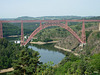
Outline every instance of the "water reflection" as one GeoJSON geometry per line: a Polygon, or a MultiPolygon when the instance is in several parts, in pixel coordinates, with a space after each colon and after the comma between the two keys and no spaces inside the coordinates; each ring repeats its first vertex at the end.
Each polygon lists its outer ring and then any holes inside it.
{"type": "Polygon", "coordinates": [[[56,44],[49,43],[51,44],[39,45],[35,44],[31,44],[31,46],[34,46],[38,48],[39,49],[44,49],[50,51],[59,52],[64,54],[66,52],[60,49],[55,48],[54,45],[56,44]]]}
{"type": "Polygon", "coordinates": [[[41,61],[44,63],[47,63],[49,61],[53,61],[55,65],[56,64],[57,64],[66,56],[62,53],[64,52],[53,47],[53,44],[48,44],[46,45],[30,45],[29,48],[33,48],[32,49],[39,52],[41,57],[40,60],[41,61]],[[60,51],[61,51],[61,52],[60,53],[60,51]]]}

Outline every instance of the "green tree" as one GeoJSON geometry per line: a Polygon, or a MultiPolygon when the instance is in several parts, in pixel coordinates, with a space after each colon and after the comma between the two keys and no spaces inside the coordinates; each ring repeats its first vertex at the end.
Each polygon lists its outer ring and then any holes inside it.
{"type": "Polygon", "coordinates": [[[22,50],[18,56],[17,54],[17,58],[19,59],[14,60],[13,64],[14,72],[13,70],[12,74],[17,75],[29,75],[36,74],[37,69],[37,65],[38,66],[40,62],[39,61],[39,57],[40,59],[39,53],[34,51],[31,55],[30,52],[26,51],[27,50],[22,50]]]}

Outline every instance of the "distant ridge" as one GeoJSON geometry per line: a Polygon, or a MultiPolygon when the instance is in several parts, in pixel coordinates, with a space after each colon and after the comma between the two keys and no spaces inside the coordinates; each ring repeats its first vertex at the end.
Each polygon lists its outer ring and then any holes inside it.
{"type": "Polygon", "coordinates": [[[33,17],[25,16],[21,16],[23,17],[19,17],[14,20],[35,20],[35,18],[33,17]]]}
{"type": "Polygon", "coordinates": [[[48,16],[38,17],[34,17],[24,16],[20,16],[22,17],[14,18],[0,18],[0,20],[75,20],[79,19],[77,20],[84,19],[97,19],[98,20],[99,19],[100,21],[100,16],[83,16],[85,17],[81,16],[48,16]]]}

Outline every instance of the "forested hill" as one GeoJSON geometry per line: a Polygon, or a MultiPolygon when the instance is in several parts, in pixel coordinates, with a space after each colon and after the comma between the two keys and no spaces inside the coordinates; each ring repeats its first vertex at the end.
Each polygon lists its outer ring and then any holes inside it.
{"type": "Polygon", "coordinates": [[[70,19],[82,19],[84,17],[78,16],[48,16],[38,17],[34,17],[24,16],[20,16],[22,17],[14,18],[0,18],[3,20],[58,20],[67,19],[65,20],[70,19]]]}
{"type": "MultiPolygon", "coordinates": [[[[3,23],[3,36],[6,37],[14,35],[21,35],[21,23],[3,23]]],[[[24,25],[23,29],[24,31],[24,35],[28,35],[32,33],[38,26],[39,28],[39,23],[26,23],[22,24],[24,25]]]]}
{"type": "MultiPolygon", "coordinates": [[[[11,44],[8,40],[4,39],[0,39],[0,75],[23,75],[24,71],[25,71],[26,75],[35,75],[36,70],[37,68],[40,64],[41,63],[42,64],[39,60],[40,57],[38,52],[28,48],[27,46],[23,47],[20,47],[20,45],[12,43],[11,44]],[[1,69],[5,69],[10,68],[13,67],[14,69],[14,71],[9,74],[10,73],[6,74],[2,74],[1,72],[1,69]]],[[[40,67],[42,67],[41,65],[40,67]]],[[[39,71],[39,68],[38,69],[39,71]]]]}
{"type": "Polygon", "coordinates": [[[13,35],[20,35],[20,31],[21,32],[19,27],[15,26],[12,24],[7,23],[3,23],[3,36],[5,37],[13,35]]]}
{"type": "MultiPolygon", "coordinates": [[[[43,64],[39,61],[38,61],[40,57],[38,52],[32,50],[27,48],[28,47],[21,47],[18,45],[9,43],[6,39],[0,39],[0,49],[1,47],[0,52],[0,70],[6,68],[13,67],[14,69],[14,71],[9,73],[4,74],[0,74],[1,75],[24,75],[22,74],[31,75],[38,75],[36,74],[41,75],[43,74],[48,75],[99,75],[100,73],[100,53],[95,54],[86,56],[87,55],[79,56],[79,57],[72,54],[66,53],[65,52],[66,56],[59,64],[58,64],[52,67],[49,63],[43,64]]],[[[96,36],[99,37],[98,34],[96,36]]],[[[94,34],[92,35],[95,36],[94,34]]]]}
{"type": "Polygon", "coordinates": [[[96,16],[89,18],[92,20],[100,20],[100,16],[94,17],[96,16]]]}
{"type": "Polygon", "coordinates": [[[95,20],[93,19],[98,20],[100,20],[100,16],[48,16],[36,17],[22,16],[21,17],[13,18],[0,18],[0,20],[71,20],[76,19],[74,20],[78,19],[76,20],[83,19],[88,19],[95,20]]]}
{"type": "Polygon", "coordinates": [[[20,16],[22,17],[14,18],[0,18],[0,20],[66,20],[79,19],[100,19],[100,16],[83,16],[85,17],[79,16],[48,16],[38,17],[34,17],[24,16],[20,16]]]}
{"type": "Polygon", "coordinates": [[[22,16],[24,17],[19,17],[14,20],[59,20],[66,19],[64,20],[71,19],[82,19],[84,17],[78,16],[50,16],[38,17],[34,17],[22,16]]]}
{"type": "MultiPolygon", "coordinates": [[[[34,74],[43,75],[41,74],[48,75],[99,75],[100,73],[100,31],[98,31],[98,23],[93,23],[89,22],[91,23],[85,23],[86,27],[86,39],[87,43],[88,44],[84,45],[83,51],[79,46],[80,43],[73,37],[72,37],[70,33],[64,29],[59,27],[54,27],[45,29],[39,32],[39,33],[35,36],[39,38],[37,39],[45,40],[47,38],[53,39],[56,38],[56,39],[60,37],[61,41],[59,41],[56,45],[61,47],[63,48],[67,48],[71,49],[76,52],[80,54],[80,56],[79,57],[72,54],[65,53],[66,55],[66,57],[58,64],[53,67],[52,66],[48,66],[48,64],[40,64],[39,60],[38,62],[39,57],[39,53],[27,48],[28,47],[21,47],[18,45],[10,43],[5,39],[0,39],[0,69],[8,68],[13,66],[15,70],[12,72],[7,74],[10,75],[20,75],[18,74],[24,75],[22,74],[26,73],[26,75],[36,75],[34,74]],[[25,59],[23,62],[23,58],[25,59]],[[19,65],[23,65],[23,67],[21,66],[19,65]]],[[[69,25],[80,37],[81,35],[81,31],[82,23],[74,23],[70,25],[69,25]]],[[[20,25],[18,24],[15,25],[7,23],[7,24],[3,25],[4,30],[5,32],[6,28],[11,31],[12,29],[12,32],[16,30],[14,30],[15,28],[18,32],[20,29],[20,25]]],[[[37,27],[38,27],[39,24],[34,24],[35,26],[35,28],[31,27],[34,25],[32,24],[30,24],[30,28],[27,23],[24,29],[34,29],[37,27]]],[[[19,33],[16,32],[18,35],[20,32],[19,33]]],[[[4,33],[7,35],[9,34],[4,33]]],[[[29,30],[25,30],[27,31],[29,30]]]]}
{"type": "MultiPolygon", "coordinates": [[[[73,19],[77,20],[75,19],[84,19],[82,18],[87,19],[98,19],[96,20],[100,19],[100,16],[92,16],[94,17],[90,16],[85,17],[77,16],[49,16],[39,17],[35,17],[21,16],[23,17],[13,18],[3,18],[0,20],[62,20],[62,19],[66,20],[71,19],[69,20],[73,19]]],[[[3,29],[4,37],[14,35],[20,35],[21,33],[21,28],[20,23],[3,23],[3,29]]],[[[24,34],[26,35],[30,35],[39,25],[39,23],[24,23],[24,34]]],[[[69,23],[69,25],[80,25],[80,23],[69,23]]],[[[62,35],[58,35],[58,33],[57,33],[56,32],[57,36],[61,36],[60,37],[64,35],[60,34],[62,35]]],[[[58,28],[57,32],[59,30],[58,28]]],[[[81,27],[76,27],[79,28],[81,27]]],[[[49,36],[51,37],[50,34],[49,36]]],[[[66,34],[65,35],[66,37],[66,34]]]]}
{"type": "Polygon", "coordinates": [[[84,19],[88,19],[95,20],[93,19],[97,20],[100,20],[100,16],[83,16],[85,17],[79,16],[50,16],[36,17],[31,17],[27,16],[24,16],[16,18],[13,20],[75,20],[84,19]]]}

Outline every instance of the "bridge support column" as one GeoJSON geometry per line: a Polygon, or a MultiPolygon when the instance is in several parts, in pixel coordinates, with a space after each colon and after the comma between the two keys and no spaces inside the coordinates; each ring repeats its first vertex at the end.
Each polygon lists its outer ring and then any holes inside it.
{"type": "Polygon", "coordinates": [[[83,44],[86,44],[86,39],[85,28],[85,24],[83,19],[82,30],[82,34],[81,38],[83,42],[83,44]]]}
{"type": "Polygon", "coordinates": [[[3,34],[2,27],[2,22],[0,20],[0,39],[3,38],[3,34]]]}
{"type": "Polygon", "coordinates": [[[40,20],[40,26],[42,30],[42,22],[40,20]]]}
{"type": "Polygon", "coordinates": [[[99,24],[99,32],[100,30],[100,22],[99,24]]]}
{"type": "Polygon", "coordinates": [[[68,22],[66,20],[65,24],[65,27],[68,28],[68,22]]]}
{"type": "Polygon", "coordinates": [[[24,37],[23,26],[23,21],[21,21],[21,46],[25,45],[24,44],[24,37]]]}

